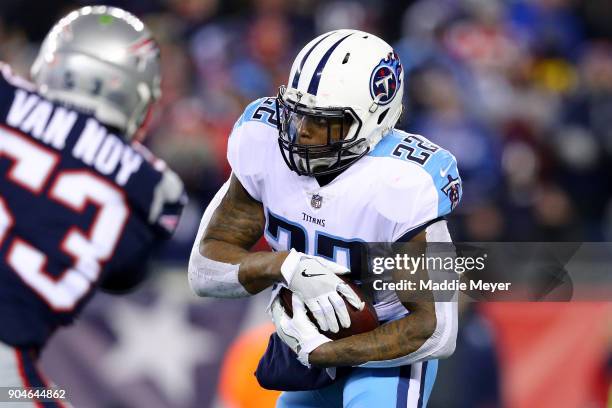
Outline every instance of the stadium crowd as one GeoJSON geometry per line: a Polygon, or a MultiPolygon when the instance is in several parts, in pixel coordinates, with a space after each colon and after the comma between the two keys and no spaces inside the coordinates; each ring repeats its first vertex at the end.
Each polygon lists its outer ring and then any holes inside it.
{"type": "MultiPolygon", "coordinates": [[[[605,1],[576,2],[569,0],[470,0],[368,1],[256,0],[246,1],[194,0],[106,1],[141,15],[153,29],[162,48],[163,76],[163,99],[152,126],[151,148],[178,170],[189,188],[195,218],[230,171],[225,156],[227,134],[247,103],[258,97],[276,94],[278,86],[284,83],[293,57],[308,39],[330,29],[349,27],[372,31],[394,44],[406,71],[406,97],[401,129],[422,134],[449,149],[457,157],[465,187],[464,200],[452,222],[456,240],[502,241],[598,241],[612,238],[612,76],[611,16],[605,1]]],[[[62,1],[44,3],[14,0],[1,2],[0,57],[25,74],[46,29],[59,14],[86,2],[62,1]],[[38,13],[25,12],[35,6],[38,13]]],[[[188,245],[195,225],[190,217],[185,217],[185,229],[176,238],[188,245]]]]}

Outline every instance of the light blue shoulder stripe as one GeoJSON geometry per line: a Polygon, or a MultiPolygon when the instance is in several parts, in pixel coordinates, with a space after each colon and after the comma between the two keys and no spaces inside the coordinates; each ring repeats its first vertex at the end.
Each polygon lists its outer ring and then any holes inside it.
{"type": "Polygon", "coordinates": [[[243,123],[252,119],[254,113],[258,106],[262,103],[265,98],[260,98],[250,103],[245,109],[242,114],[238,119],[235,124],[234,127],[235,128],[242,125],[243,123]]]}
{"type": "Polygon", "coordinates": [[[424,167],[427,172],[431,176],[438,194],[438,217],[448,214],[454,209],[461,199],[462,191],[461,179],[458,172],[456,159],[451,153],[446,150],[440,149],[427,162],[424,167]]]}
{"type": "Polygon", "coordinates": [[[385,136],[368,155],[375,157],[388,157],[404,161],[410,162],[416,165],[420,165],[431,177],[438,194],[438,217],[443,216],[451,212],[456,206],[460,200],[462,195],[462,187],[455,157],[448,151],[438,146],[438,150],[433,153],[423,149],[418,146],[418,140],[423,140],[429,146],[437,146],[422,136],[414,135],[420,139],[413,138],[411,142],[407,142],[403,139],[411,135],[398,130],[394,130],[385,136]],[[423,158],[423,154],[430,154],[423,164],[409,157],[423,158]],[[413,150],[411,151],[407,148],[396,149],[401,143],[413,150]]]}
{"type": "Polygon", "coordinates": [[[387,156],[397,158],[397,157],[392,155],[391,153],[396,146],[401,142],[402,138],[397,131],[393,130],[383,137],[379,143],[375,147],[372,151],[368,153],[368,156],[379,157],[385,157],[387,156]]]}
{"type": "Polygon", "coordinates": [[[235,123],[234,128],[241,126],[244,122],[251,121],[258,121],[267,124],[271,126],[265,119],[263,115],[260,119],[254,118],[255,111],[269,98],[265,97],[256,100],[250,103],[245,109],[243,113],[235,123]]]}

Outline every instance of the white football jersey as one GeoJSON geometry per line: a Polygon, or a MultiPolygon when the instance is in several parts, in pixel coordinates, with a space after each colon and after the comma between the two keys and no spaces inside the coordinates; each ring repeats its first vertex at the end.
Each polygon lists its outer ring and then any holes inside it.
{"type": "MultiPolygon", "coordinates": [[[[455,158],[451,153],[421,136],[394,130],[385,136],[375,149],[352,165],[328,184],[321,187],[314,177],[299,176],[288,168],[282,157],[278,143],[275,98],[262,98],[250,104],[236,123],[228,140],[228,159],[234,174],[252,197],[263,204],[266,221],[265,238],[273,250],[288,250],[292,248],[305,253],[324,257],[346,266],[359,276],[357,269],[367,270],[357,249],[365,242],[393,242],[406,239],[419,226],[450,213],[460,200],[462,189],[455,158]]],[[[380,320],[391,320],[407,313],[395,294],[377,295],[374,305],[380,320]]]]}

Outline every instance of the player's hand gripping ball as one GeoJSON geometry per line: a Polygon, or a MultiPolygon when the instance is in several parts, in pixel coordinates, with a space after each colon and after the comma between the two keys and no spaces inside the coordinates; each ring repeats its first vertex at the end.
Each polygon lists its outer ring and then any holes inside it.
{"type": "MultiPolygon", "coordinates": [[[[347,278],[339,277],[348,284],[365,304],[365,307],[361,310],[356,308],[343,298],[347,308],[351,322],[350,327],[346,328],[340,327],[340,330],[336,333],[321,330],[312,314],[309,310],[306,314],[319,330],[323,334],[333,340],[335,340],[370,331],[380,326],[374,308],[357,286],[347,278]]],[[[292,306],[292,299],[293,293],[288,289],[284,287],[280,291],[279,296],[281,304],[289,316],[293,317],[292,306]]]]}

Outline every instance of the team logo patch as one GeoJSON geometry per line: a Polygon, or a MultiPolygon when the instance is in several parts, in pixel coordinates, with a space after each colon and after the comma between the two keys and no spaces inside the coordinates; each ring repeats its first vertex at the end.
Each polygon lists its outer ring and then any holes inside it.
{"type": "Polygon", "coordinates": [[[442,188],[442,191],[449,199],[451,203],[451,211],[455,208],[459,201],[460,197],[460,185],[459,178],[453,178],[450,174],[446,176],[448,181],[442,188]]]}
{"type": "Polygon", "coordinates": [[[385,105],[392,101],[401,85],[401,75],[403,68],[398,56],[395,52],[389,52],[387,57],[381,60],[377,66],[373,69],[370,80],[370,89],[371,95],[374,100],[378,100],[378,105],[385,105]]]}
{"type": "Polygon", "coordinates": [[[314,194],[311,199],[311,206],[316,209],[317,209],[321,208],[323,197],[318,194],[314,194]]]}

